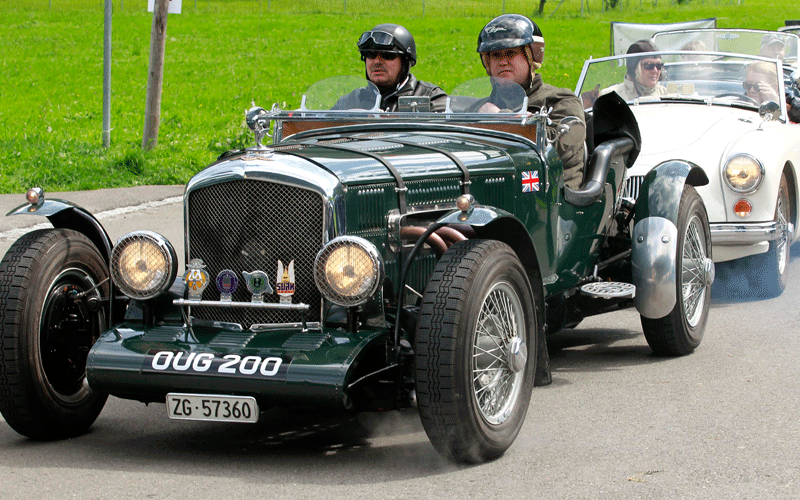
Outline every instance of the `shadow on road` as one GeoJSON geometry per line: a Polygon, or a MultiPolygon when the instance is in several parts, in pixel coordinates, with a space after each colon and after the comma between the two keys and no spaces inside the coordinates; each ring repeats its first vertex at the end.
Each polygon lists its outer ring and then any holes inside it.
{"type": "Polygon", "coordinates": [[[172,421],[167,419],[165,405],[153,404],[147,407],[138,403],[111,398],[107,408],[89,432],[83,436],[59,442],[38,442],[16,435],[4,424],[0,437],[4,448],[13,455],[23,454],[30,460],[48,467],[225,477],[268,484],[368,484],[430,476],[465,468],[446,461],[435,452],[423,430],[416,410],[397,412],[351,414],[347,413],[274,409],[266,410],[257,424],[236,424],[172,421]]]}
{"type": "MultiPolygon", "coordinates": [[[[763,273],[754,268],[758,256],[753,257],[718,263],[715,264],[716,272],[715,282],[712,286],[712,303],[723,304],[727,303],[765,300],[773,297],[759,294],[761,277],[763,273]]],[[[790,266],[800,255],[800,243],[790,248],[790,266]]]]}

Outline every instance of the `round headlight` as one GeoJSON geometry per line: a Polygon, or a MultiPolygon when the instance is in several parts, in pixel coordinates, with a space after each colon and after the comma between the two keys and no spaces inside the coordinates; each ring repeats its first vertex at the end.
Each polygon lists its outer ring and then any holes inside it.
{"type": "Polygon", "coordinates": [[[351,236],[343,236],[334,239],[322,248],[315,258],[314,271],[315,283],[325,298],[336,304],[343,306],[356,306],[365,303],[377,290],[383,278],[383,266],[381,258],[375,246],[363,238],[351,236]]]}
{"type": "Polygon", "coordinates": [[[763,178],[764,169],[762,164],[755,158],[749,155],[740,154],[729,159],[726,163],[723,173],[723,178],[727,186],[732,190],[738,193],[750,193],[756,190],[759,186],[763,178]]]}
{"type": "Polygon", "coordinates": [[[169,289],[177,274],[177,258],[175,250],[166,238],[156,233],[148,231],[138,231],[122,236],[117,242],[112,251],[110,263],[110,270],[112,279],[116,286],[126,295],[132,298],[145,300],[156,296],[169,289]]]}

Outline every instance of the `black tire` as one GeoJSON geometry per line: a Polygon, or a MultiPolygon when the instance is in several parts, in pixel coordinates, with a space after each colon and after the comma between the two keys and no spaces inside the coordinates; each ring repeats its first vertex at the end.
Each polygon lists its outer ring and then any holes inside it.
{"type": "Polygon", "coordinates": [[[793,213],[790,198],[789,186],[786,177],[782,175],[780,182],[775,214],[775,221],[781,229],[781,239],[774,240],[769,243],[769,249],[766,253],[753,256],[748,266],[748,275],[751,288],[758,296],[767,298],[779,296],[786,288],[788,267],[790,260],[790,242],[791,236],[787,225],[792,222],[791,215],[793,213]]]}
{"type": "Polygon", "coordinates": [[[525,271],[513,250],[506,243],[490,240],[467,240],[453,244],[439,261],[423,296],[415,342],[415,377],[418,406],[423,426],[433,445],[440,454],[457,462],[479,463],[501,456],[511,445],[520,431],[529,404],[536,369],[538,324],[531,286],[525,271]],[[509,355],[514,345],[524,345],[525,357],[509,355]],[[489,319],[498,319],[497,313],[506,313],[504,325],[483,322],[489,319]],[[502,309],[497,306],[500,299],[504,300],[502,309]],[[504,339],[492,334],[506,333],[504,339]]]}
{"type": "Polygon", "coordinates": [[[701,344],[707,320],[710,302],[711,284],[713,280],[713,265],[711,261],[711,239],[707,213],[703,201],[692,186],[686,184],[681,197],[677,224],[678,236],[676,259],[676,304],[671,312],[664,317],[656,319],[641,317],[645,338],[656,355],[677,356],[689,354],[701,344]]]}
{"type": "MultiPolygon", "coordinates": [[[[92,391],[84,386],[88,351],[106,326],[106,306],[93,312],[70,299],[71,294],[87,291],[108,278],[108,268],[102,256],[90,240],[79,232],[63,229],[49,229],[28,233],[13,244],[0,263],[0,412],[11,427],[22,435],[41,440],[59,439],[82,434],[94,423],[108,396],[92,391]]],[[[106,282],[88,295],[98,297],[109,297],[110,283],[106,282]]]]}

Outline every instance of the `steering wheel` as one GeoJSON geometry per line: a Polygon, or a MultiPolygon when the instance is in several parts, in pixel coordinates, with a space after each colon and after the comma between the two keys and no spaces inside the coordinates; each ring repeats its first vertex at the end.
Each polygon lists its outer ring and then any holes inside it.
{"type": "Polygon", "coordinates": [[[744,94],[740,94],[731,92],[728,92],[715,95],[714,98],[734,97],[745,102],[751,103],[756,106],[760,106],[758,102],[752,98],[744,94]]]}

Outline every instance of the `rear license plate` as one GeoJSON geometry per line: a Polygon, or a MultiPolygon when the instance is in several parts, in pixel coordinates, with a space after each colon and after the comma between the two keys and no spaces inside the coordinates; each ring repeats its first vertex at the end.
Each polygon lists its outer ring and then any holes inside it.
{"type": "Polygon", "coordinates": [[[259,416],[259,409],[255,398],[247,396],[230,396],[197,394],[171,393],[166,396],[168,415],[171,419],[211,421],[236,422],[244,422],[253,423],[257,421],[259,416]]]}

